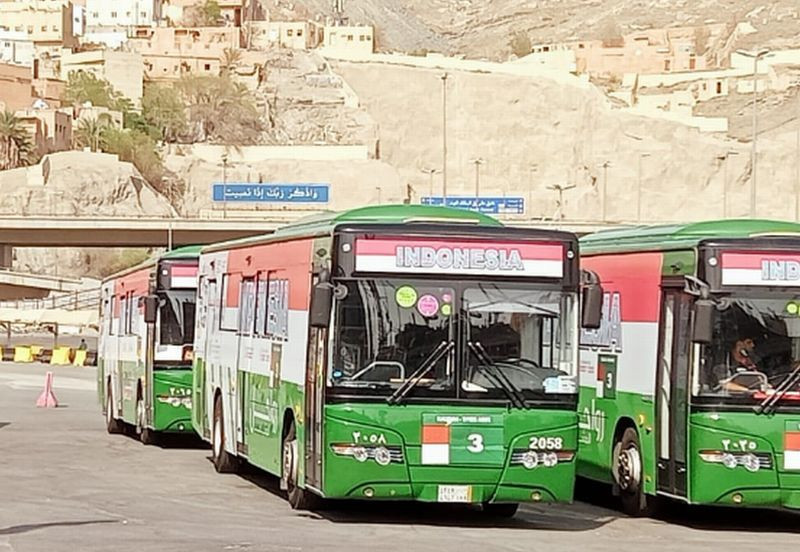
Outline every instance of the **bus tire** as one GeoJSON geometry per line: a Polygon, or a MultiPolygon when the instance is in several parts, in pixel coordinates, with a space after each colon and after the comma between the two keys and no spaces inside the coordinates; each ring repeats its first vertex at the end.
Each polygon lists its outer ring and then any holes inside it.
{"type": "Polygon", "coordinates": [[[639,517],[651,515],[654,497],[648,497],[644,491],[644,469],[641,452],[641,448],[637,431],[631,427],[627,427],[614,447],[614,480],[618,488],[623,512],[632,517],[639,517]]]}
{"type": "Polygon", "coordinates": [[[225,449],[225,435],[223,410],[221,397],[217,396],[214,405],[214,414],[212,432],[212,460],[215,468],[218,473],[235,473],[237,470],[237,459],[225,449]]]}
{"type": "Polygon", "coordinates": [[[124,430],[122,423],[114,417],[114,406],[110,381],[107,386],[106,397],[106,406],[105,411],[107,432],[110,434],[118,434],[123,432],[124,430]]]}
{"type": "Polygon", "coordinates": [[[511,518],[515,516],[519,507],[519,503],[483,503],[483,512],[492,517],[505,518],[511,518]]]}
{"type": "Polygon", "coordinates": [[[141,443],[145,445],[155,445],[157,440],[156,434],[154,431],[146,427],[145,414],[145,408],[143,399],[139,396],[136,406],[136,423],[135,430],[141,443]]]}
{"type": "Polygon", "coordinates": [[[299,510],[308,510],[313,509],[319,505],[319,498],[314,494],[300,487],[296,484],[299,468],[298,448],[294,421],[292,420],[282,446],[282,478],[285,482],[288,501],[292,509],[299,510]]]}

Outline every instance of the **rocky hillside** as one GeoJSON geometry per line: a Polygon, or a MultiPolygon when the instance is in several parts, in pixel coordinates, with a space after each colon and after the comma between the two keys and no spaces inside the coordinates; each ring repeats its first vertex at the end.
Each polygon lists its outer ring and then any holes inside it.
{"type": "MultiPolygon", "coordinates": [[[[775,47],[795,46],[800,44],[800,3],[793,0],[464,0],[345,0],[345,15],[355,22],[371,23],[377,26],[378,47],[383,50],[411,50],[423,48],[481,58],[505,59],[510,52],[509,41],[513,33],[526,32],[534,43],[548,43],[574,39],[602,38],[609,33],[625,32],[644,28],[699,24],[705,22],[747,21],[758,31],[742,39],[740,47],[762,46],[775,47]]],[[[275,0],[275,14],[281,16],[293,15],[312,16],[319,14],[331,15],[332,2],[328,0],[275,0]]]]}

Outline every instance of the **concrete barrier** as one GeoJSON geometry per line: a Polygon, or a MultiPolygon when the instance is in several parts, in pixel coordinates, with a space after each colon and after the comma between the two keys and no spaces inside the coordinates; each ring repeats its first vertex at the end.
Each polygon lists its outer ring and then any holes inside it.
{"type": "Polygon", "coordinates": [[[50,365],[70,365],[70,357],[71,347],[58,347],[53,350],[52,356],[50,360],[50,365]]]}
{"type": "Polygon", "coordinates": [[[74,354],[74,358],[73,363],[74,366],[83,366],[86,364],[87,356],[87,350],[76,350],[74,354]]]}
{"type": "Polygon", "coordinates": [[[25,347],[19,346],[14,348],[14,353],[13,362],[25,363],[33,361],[33,356],[32,352],[31,347],[25,347]]]}

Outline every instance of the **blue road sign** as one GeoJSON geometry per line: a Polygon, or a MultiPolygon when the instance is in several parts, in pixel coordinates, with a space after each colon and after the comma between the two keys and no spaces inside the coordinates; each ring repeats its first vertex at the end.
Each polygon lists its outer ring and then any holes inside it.
{"type": "Polygon", "coordinates": [[[212,201],[217,202],[271,202],[294,203],[327,203],[329,199],[329,184],[309,183],[225,183],[214,183],[212,187],[212,201]]]}
{"type": "MultiPolygon", "coordinates": [[[[475,211],[486,214],[524,214],[524,198],[520,197],[447,197],[446,206],[475,211]]],[[[421,202],[424,205],[429,205],[440,206],[445,205],[443,197],[422,197],[421,202]]]]}

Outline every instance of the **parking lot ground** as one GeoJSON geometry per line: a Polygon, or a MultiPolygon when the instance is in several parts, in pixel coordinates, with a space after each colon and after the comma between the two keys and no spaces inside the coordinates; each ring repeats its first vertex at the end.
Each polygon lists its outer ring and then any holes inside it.
{"type": "Polygon", "coordinates": [[[55,551],[285,551],[304,550],[381,551],[574,551],[748,551],[765,549],[796,550],[800,544],[800,514],[674,506],[661,519],[632,519],[617,512],[601,488],[588,490],[573,505],[525,505],[511,521],[492,519],[473,509],[422,504],[370,503],[336,503],[319,512],[293,512],[279,493],[275,478],[255,472],[242,475],[216,475],[205,447],[193,440],[148,448],[129,436],[107,434],[97,401],[94,368],[55,367],[55,392],[62,406],[56,409],[36,409],[34,404],[50,367],[36,364],[22,365],[0,364],[0,552],[55,551]]]}

